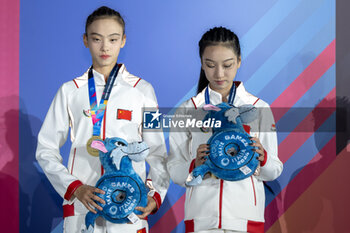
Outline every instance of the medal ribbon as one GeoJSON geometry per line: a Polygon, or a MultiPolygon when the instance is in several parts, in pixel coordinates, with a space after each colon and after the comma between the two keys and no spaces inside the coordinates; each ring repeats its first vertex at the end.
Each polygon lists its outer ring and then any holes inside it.
{"type": "Polygon", "coordinates": [[[91,116],[93,124],[93,136],[100,136],[101,125],[103,117],[104,117],[105,111],[112,88],[117,76],[119,69],[119,67],[117,63],[112,70],[110,74],[104,89],[99,105],[97,105],[96,89],[93,74],[93,70],[92,72],[93,67],[91,66],[89,71],[88,78],[89,96],[90,106],[91,116]]]}
{"type": "MultiPolygon", "coordinates": [[[[236,92],[236,88],[234,82],[231,87],[229,96],[228,100],[228,104],[232,105],[233,107],[233,104],[236,92]]],[[[205,92],[205,104],[210,104],[209,88],[207,87],[206,91],[205,92]]]]}

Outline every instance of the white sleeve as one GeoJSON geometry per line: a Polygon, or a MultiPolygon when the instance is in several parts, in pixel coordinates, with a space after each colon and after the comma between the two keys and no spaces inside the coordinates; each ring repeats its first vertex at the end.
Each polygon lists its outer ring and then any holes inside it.
{"type": "MultiPolygon", "coordinates": [[[[192,145],[192,135],[190,131],[186,130],[175,130],[170,131],[169,138],[169,144],[170,148],[167,165],[168,170],[171,178],[173,182],[181,186],[185,187],[185,182],[190,172],[194,166],[194,162],[193,162],[191,149],[192,145]]],[[[180,115],[187,115],[181,112],[185,109],[182,107],[178,109],[175,115],[179,114],[180,115]]]]}
{"type": "Polygon", "coordinates": [[[257,178],[264,181],[270,181],[276,179],[281,173],[283,169],[283,163],[279,160],[278,155],[278,147],[277,136],[275,128],[275,123],[273,115],[271,110],[269,106],[260,108],[260,113],[259,120],[260,118],[259,127],[259,139],[261,143],[265,150],[265,160],[261,163],[261,167],[260,174],[257,178]]]}
{"type": "Polygon", "coordinates": [[[82,184],[78,179],[69,173],[67,168],[62,163],[62,157],[60,154],[60,147],[66,142],[69,130],[69,119],[67,101],[64,91],[64,86],[62,86],[57,93],[49,109],[38,136],[38,143],[36,153],[36,158],[47,177],[55,189],[59,194],[63,198],[70,200],[72,195],[78,186],[82,184]]]}
{"type": "MultiPolygon", "coordinates": [[[[162,131],[146,131],[142,133],[142,139],[146,142],[150,149],[149,155],[146,157],[146,161],[149,165],[150,169],[147,179],[148,180],[147,184],[150,188],[154,188],[155,194],[150,194],[154,198],[157,203],[158,208],[163,201],[166,195],[168,187],[170,182],[169,175],[166,168],[166,162],[167,154],[164,136],[162,131]]],[[[145,96],[145,100],[144,107],[151,108],[158,108],[157,100],[152,86],[147,83],[147,86],[143,86],[143,92],[145,96]]]]}

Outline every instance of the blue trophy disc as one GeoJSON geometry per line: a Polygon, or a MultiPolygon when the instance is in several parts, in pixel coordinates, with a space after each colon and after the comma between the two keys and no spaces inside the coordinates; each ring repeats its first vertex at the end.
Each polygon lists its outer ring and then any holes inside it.
{"type": "Polygon", "coordinates": [[[248,134],[244,133],[240,133],[227,130],[215,134],[209,139],[208,144],[210,144],[210,153],[208,158],[212,163],[208,163],[211,167],[210,172],[219,178],[226,180],[233,181],[241,180],[246,178],[252,175],[255,171],[259,163],[258,157],[258,153],[254,152],[252,146],[250,146],[251,141],[248,134]]]}
{"type": "Polygon", "coordinates": [[[128,217],[134,210],[136,206],[141,206],[141,195],[146,196],[146,190],[144,186],[139,183],[131,177],[124,173],[120,171],[120,175],[115,174],[111,175],[107,175],[103,177],[97,182],[96,187],[106,192],[103,194],[95,194],[97,195],[106,201],[105,205],[100,204],[104,210],[101,213],[102,216],[111,222],[116,223],[124,223],[129,222],[128,217]]]}

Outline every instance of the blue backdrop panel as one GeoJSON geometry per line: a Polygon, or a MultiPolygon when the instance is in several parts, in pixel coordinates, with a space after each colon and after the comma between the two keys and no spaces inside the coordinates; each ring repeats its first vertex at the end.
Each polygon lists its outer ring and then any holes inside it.
{"type": "MultiPolygon", "coordinates": [[[[90,52],[84,46],[82,40],[86,18],[93,10],[102,5],[106,5],[120,11],[126,22],[126,31],[127,41],[119,56],[119,62],[125,63],[128,71],[148,81],[154,86],[160,107],[174,107],[195,94],[195,89],[200,70],[200,62],[198,54],[198,42],[202,34],[213,26],[225,26],[235,31],[241,40],[242,52],[242,65],[237,74],[237,79],[246,82],[246,86],[249,91],[270,103],[276,100],[281,94],[317,57],[335,39],[335,0],[263,0],[232,1],[192,0],[163,1],[159,0],[90,1],[82,0],[70,1],[66,0],[56,1],[34,0],[20,2],[20,228],[21,232],[62,232],[62,200],[54,190],[35,160],[36,137],[53,97],[61,84],[81,75],[91,64],[90,52]]],[[[175,215],[184,216],[178,200],[183,196],[185,190],[171,183],[166,200],[155,216],[150,217],[150,226],[158,230],[160,225],[168,225],[166,232],[184,232],[184,225],[182,219],[168,217],[172,208],[176,209],[175,215]]],[[[335,70],[333,65],[319,80],[297,103],[295,107],[313,107],[335,87],[335,70]]],[[[286,163],[287,171],[276,183],[283,189],[287,186],[293,172],[300,167],[299,156],[286,163]]],[[[301,162],[306,165],[316,153],[312,137],[298,150],[310,154],[301,162]]],[[[61,151],[66,165],[70,145],[68,141],[61,151]]],[[[278,193],[268,194],[268,204],[272,201],[278,193]]],[[[334,123],[334,114],[325,124],[334,123]]],[[[278,136],[283,140],[289,133],[278,136]]]]}

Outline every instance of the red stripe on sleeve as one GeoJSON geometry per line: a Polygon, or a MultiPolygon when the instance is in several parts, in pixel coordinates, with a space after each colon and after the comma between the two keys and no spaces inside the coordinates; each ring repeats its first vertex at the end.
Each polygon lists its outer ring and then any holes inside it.
{"type": "Polygon", "coordinates": [[[155,200],[157,207],[157,209],[152,212],[152,214],[156,213],[160,207],[161,203],[161,197],[159,193],[155,192],[152,198],[155,200]]]}
{"type": "Polygon", "coordinates": [[[247,232],[252,233],[264,233],[264,224],[263,222],[259,222],[251,221],[248,220],[247,227],[247,232]]]}
{"type": "Polygon", "coordinates": [[[186,220],[184,221],[185,225],[185,231],[186,233],[193,232],[194,232],[194,220],[186,220]]]}
{"type": "Polygon", "coordinates": [[[260,162],[260,166],[262,167],[266,164],[268,155],[267,154],[266,150],[264,150],[264,161],[260,162]]]}
{"type": "Polygon", "coordinates": [[[63,205],[63,218],[71,216],[74,216],[74,206],[73,204],[71,205],[63,205]]]}
{"type": "Polygon", "coordinates": [[[195,159],[193,159],[190,165],[189,169],[189,173],[191,173],[193,170],[195,166],[195,159]]]}
{"type": "Polygon", "coordinates": [[[64,200],[65,199],[69,201],[76,190],[76,189],[82,185],[84,184],[79,180],[75,180],[77,181],[73,181],[68,187],[66,192],[64,196],[64,200]]]}

